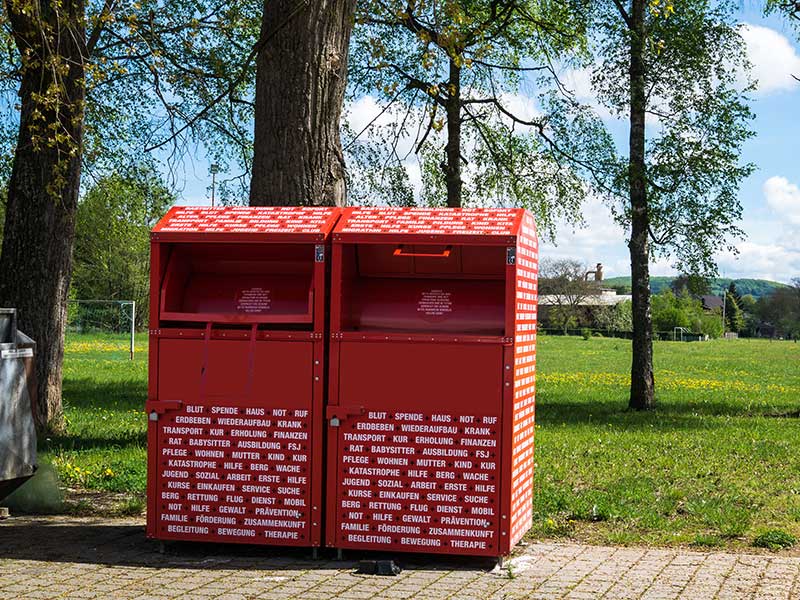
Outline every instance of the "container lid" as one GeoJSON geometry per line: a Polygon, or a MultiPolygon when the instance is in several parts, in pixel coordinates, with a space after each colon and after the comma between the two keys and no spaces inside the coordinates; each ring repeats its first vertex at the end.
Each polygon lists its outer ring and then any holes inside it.
{"type": "Polygon", "coordinates": [[[340,240],[382,243],[402,239],[413,239],[417,241],[448,239],[457,242],[478,241],[482,239],[495,242],[515,237],[518,233],[522,219],[526,211],[522,209],[501,209],[479,208],[454,209],[448,208],[401,208],[379,207],[357,207],[344,209],[342,217],[334,230],[334,240],[340,240]]]}
{"type": "Polygon", "coordinates": [[[170,209],[151,231],[153,239],[164,241],[275,241],[283,242],[304,241],[323,241],[333,228],[340,214],[340,209],[333,207],[217,207],[177,206],[170,209]]]}

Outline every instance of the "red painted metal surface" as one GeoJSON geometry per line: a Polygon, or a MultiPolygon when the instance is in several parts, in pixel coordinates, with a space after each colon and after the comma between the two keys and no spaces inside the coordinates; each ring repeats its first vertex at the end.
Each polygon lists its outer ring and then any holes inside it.
{"type": "Polygon", "coordinates": [[[538,283],[538,241],[533,217],[526,213],[521,222],[516,251],[515,303],[513,367],[514,375],[512,388],[513,392],[512,447],[511,525],[509,550],[517,543],[532,525],[532,513],[531,509],[534,467],[536,364],[536,343],[538,283]]]}
{"type": "Polygon", "coordinates": [[[326,242],[340,210],[328,208],[208,208],[182,207],[172,209],[153,230],[151,247],[150,350],[148,402],[148,537],[164,540],[187,540],[306,546],[321,546],[323,467],[322,460],[324,371],[326,242]]]}
{"type": "Polygon", "coordinates": [[[381,207],[345,209],[344,215],[336,230],[336,234],[372,234],[401,235],[419,234],[434,235],[497,235],[514,236],[520,212],[516,209],[456,209],[440,210],[421,208],[412,208],[400,209],[381,207]]]}
{"type": "Polygon", "coordinates": [[[346,209],[333,235],[329,396],[326,519],[326,545],[339,548],[496,556],[507,555],[530,525],[532,510],[533,443],[534,429],[537,242],[532,218],[523,210],[373,209],[346,209]]]}
{"type": "MultiPolygon", "coordinates": [[[[159,239],[169,239],[181,234],[213,234],[218,236],[222,234],[277,234],[282,237],[290,235],[327,236],[339,215],[339,210],[326,207],[237,207],[219,208],[188,206],[173,207],[153,228],[153,233],[158,234],[159,239]]],[[[199,239],[204,236],[195,236],[199,239]]]]}

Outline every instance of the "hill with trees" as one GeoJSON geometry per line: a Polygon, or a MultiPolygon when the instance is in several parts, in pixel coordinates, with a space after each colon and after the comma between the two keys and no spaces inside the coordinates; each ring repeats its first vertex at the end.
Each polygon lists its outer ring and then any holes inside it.
{"type": "MultiPolygon", "coordinates": [[[[710,293],[718,296],[722,294],[723,290],[727,289],[731,282],[734,282],[738,291],[742,295],[751,295],[755,298],[760,298],[768,295],[777,289],[787,287],[786,284],[769,280],[744,278],[740,279],[722,278],[709,279],[710,293]]],[[[660,276],[650,278],[650,286],[652,294],[657,294],[666,289],[670,289],[675,277],[660,276]]],[[[605,279],[603,283],[609,287],[622,287],[629,291],[631,284],[631,278],[624,276],[605,279]]]]}

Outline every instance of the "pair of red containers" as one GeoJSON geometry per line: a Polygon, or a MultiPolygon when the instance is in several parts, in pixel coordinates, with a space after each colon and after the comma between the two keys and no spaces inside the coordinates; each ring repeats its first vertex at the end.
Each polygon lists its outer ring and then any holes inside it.
{"type": "Polygon", "coordinates": [[[175,207],[157,224],[152,233],[150,318],[147,536],[159,540],[187,540],[348,549],[412,551],[499,557],[507,555],[529,528],[532,516],[537,278],[537,240],[532,216],[520,209],[264,208],[175,207]]]}

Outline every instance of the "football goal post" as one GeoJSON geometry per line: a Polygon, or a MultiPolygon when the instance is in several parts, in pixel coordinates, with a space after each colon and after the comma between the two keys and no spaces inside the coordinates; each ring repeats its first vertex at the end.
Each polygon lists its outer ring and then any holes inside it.
{"type": "Polygon", "coordinates": [[[82,334],[112,334],[117,337],[125,336],[129,350],[130,360],[134,360],[135,348],[136,310],[136,301],[130,300],[92,300],[72,299],[68,301],[67,324],[67,331],[82,334]]]}

